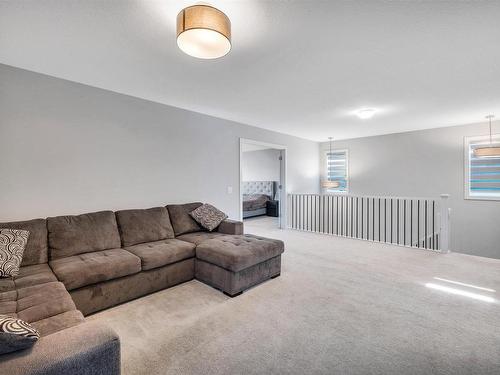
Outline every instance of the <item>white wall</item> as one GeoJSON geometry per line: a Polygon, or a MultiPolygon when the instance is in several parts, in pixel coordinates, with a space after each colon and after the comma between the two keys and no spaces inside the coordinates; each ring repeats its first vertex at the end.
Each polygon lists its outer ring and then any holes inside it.
{"type": "Polygon", "coordinates": [[[247,151],[242,153],[242,181],[280,181],[280,164],[279,157],[282,151],[275,149],[264,149],[266,150],[247,151]]]}
{"type": "MultiPolygon", "coordinates": [[[[347,148],[349,153],[350,193],[356,195],[373,195],[419,197],[438,197],[443,193],[451,194],[450,202],[452,210],[451,247],[453,251],[496,258],[500,257],[500,201],[464,200],[464,136],[487,134],[487,124],[479,124],[435,129],[363,138],[334,142],[334,149],[347,148]]],[[[321,152],[321,171],[324,172],[324,156],[321,152]]],[[[322,150],[327,150],[328,142],[321,145],[322,150]]]]}
{"type": "Polygon", "coordinates": [[[319,187],[318,168],[318,143],[111,92],[7,66],[0,64],[0,177],[0,221],[17,220],[64,214],[75,214],[97,210],[156,206],[169,203],[199,200],[213,203],[234,218],[239,216],[239,137],[288,146],[288,190],[295,192],[317,192],[319,187]],[[226,193],[229,185],[234,189],[232,194],[226,193]]]}

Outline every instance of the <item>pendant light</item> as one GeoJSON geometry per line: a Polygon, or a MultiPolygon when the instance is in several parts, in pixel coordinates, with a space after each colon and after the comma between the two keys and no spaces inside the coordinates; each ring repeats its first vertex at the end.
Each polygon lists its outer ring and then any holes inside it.
{"type": "Polygon", "coordinates": [[[474,155],[479,158],[495,158],[500,157],[500,148],[499,146],[495,146],[493,145],[492,136],[492,127],[491,122],[494,117],[494,115],[489,115],[485,117],[489,120],[489,136],[490,144],[487,146],[479,147],[474,149],[474,155]]]}
{"type": "MultiPolygon", "coordinates": [[[[322,182],[322,187],[326,189],[329,189],[338,188],[340,185],[339,181],[330,180],[328,170],[327,172],[327,179],[323,181],[322,182]]],[[[329,155],[333,154],[332,153],[332,142],[333,138],[331,137],[329,137],[329,143],[330,141],[329,148],[329,155]]],[[[327,164],[328,162],[328,156],[327,158],[327,164]]]]}
{"type": "Polygon", "coordinates": [[[177,16],[177,42],[178,46],[182,51],[191,56],[202,59],[215,59],[226,55],[231,50],[231,23],[228,17],[221,11],[211,6],[203,4],[197,4],[183,9],[177,16]]]}

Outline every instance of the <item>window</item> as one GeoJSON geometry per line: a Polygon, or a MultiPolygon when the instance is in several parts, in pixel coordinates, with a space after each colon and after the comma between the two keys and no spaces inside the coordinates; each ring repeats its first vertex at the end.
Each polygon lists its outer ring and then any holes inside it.
{"type": "MultiPolygon", "coordinates": [[[[472,199],[500,200],[500,157],[486,157],[479,158],[474,156],[474,149],[483,146],[487,146],[491,143],[489,136],[481,136],[477,137],[466,137],[464,142],[465,166],[465,199],[472,199]]],[[[494,135],[492,139],[494,147],[500,147],[500,135],[494,135]]]]}
{"type": "Polygon", "coordinates": [[[326,176],[328,180],[337,181],[341,184],[338,188],[327,189],[327,192],[334,193],[348,193],[348,150],[332,150],[326,152],[326,176]]]}

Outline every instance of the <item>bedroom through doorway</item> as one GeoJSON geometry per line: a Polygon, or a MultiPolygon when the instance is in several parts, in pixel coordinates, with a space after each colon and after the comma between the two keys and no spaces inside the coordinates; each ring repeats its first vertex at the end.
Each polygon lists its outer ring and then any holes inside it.
{"type": "Polygon", "coordinates": [[[285,205],[286,201],[285,197],[286,171],[286,147],[279,145],[247,139],[240,139],[240,205],[241,219],[247,222],[251,222],[253,226],[285,228],[285,220],[284,220],[286,209],[285,205]]]}

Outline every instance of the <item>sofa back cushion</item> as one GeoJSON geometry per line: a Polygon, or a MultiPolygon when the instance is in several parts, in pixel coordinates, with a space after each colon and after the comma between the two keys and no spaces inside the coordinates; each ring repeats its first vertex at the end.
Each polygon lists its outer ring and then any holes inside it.
{"type": "Polygon", "coordinates": [[[102,211],[98,212],[90,213],[74,216],[65,216],[51,217],[47,219],[48,235],[50,251],[50,259],[56,259],[84,253],[109,249],[120,248],[121,242],[114,212],[110,211],[102,211]]]}
{"type": "Polygon", "coordinates": [[[137,209],[123,210],[115,212],[123,246],[131,246],[142,243],[174,238],[174,231],[172,227],[167,209],[164,207],[157,207],[148,209],[137,209]]]}
{"type": "Polygon", "coordinates": [[[190,215],[191,212],[203,204],[199,202],[195,202],[193,203],[184,204],[176,205],[168,205],[166,206],[168,210],[170,217],[171,222],[174,230],[175,236],[178,236],[187,233],[202,231],[203,229],[190,215]]]}
{"type": "Polygon", "coordinates": [[[48,253],[47,230],[47,224],[45,219],[34,219],[32,220],[0,223],[0,228],[10,229],[25,230],[29,232],[28,241],[24,250],[21,266],[25,266],[39,264],[48,262],[48,253]]]}

